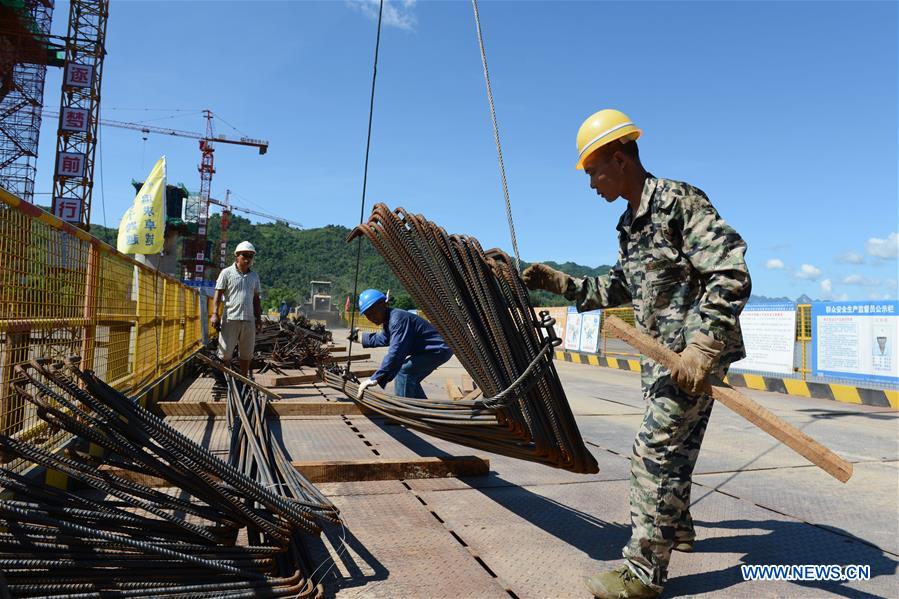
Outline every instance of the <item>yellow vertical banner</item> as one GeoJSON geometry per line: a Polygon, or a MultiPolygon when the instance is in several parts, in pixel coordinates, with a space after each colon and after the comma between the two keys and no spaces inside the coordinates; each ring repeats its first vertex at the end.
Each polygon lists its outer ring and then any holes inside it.
{"type": "Polygon", "coordinates": [[[159,254],[163,249],[166,214],[165,209],[166,169],[165,155],[155,165],[135,198],[133,205],[126,211],[120,223],[117,241],[117,248],[121,253],[138,254],[159,254]]]}

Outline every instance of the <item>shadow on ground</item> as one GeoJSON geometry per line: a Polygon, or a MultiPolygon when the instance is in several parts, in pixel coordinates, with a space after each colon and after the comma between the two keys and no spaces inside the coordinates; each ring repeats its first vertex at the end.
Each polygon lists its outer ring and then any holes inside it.
{"type": "Polygon", "coordinates": [[[322,538],[304,537],[304,543],[310,554],[317,569],[314,573],[313,581],[322,583],[325,588],[324,598],[332,598],[342,589],[348,589],[365,586],[375,581],[386,580],[390,571],[355,537],[350,529],[340,526],[331,525],[323,529],[322,538]],[[331,554],[325,546],[324,538],[337,554],[336,563],[332,563],[331,554]],[[339,562],[347,576],[337,567],[339,562]]]}
{"type": "MultiPolygon", "coordinates": [[[[470,490],[477,491],[529,523],[581,551],[592,559],[603,561],[615,560],[621,557],[621,549],[628,541],[630,534],[630,526],[606,521],[533,492],[524,487],[505,480],[492,470],[486,476],[458,478],[469,486],[470,490]]],[[[405,446],[421,455],[440,457],[452,457],[448,453],[404,427],[379,419],[372,419],[383,431],[405,446]]]]}
{"type": "MultiPolygon", "coordinates": [[[[894,577],[899,563],[894,556],[886,553],[845,531],[834,527],[817,526],[794,520],[744,520],[716,522],[696,522],[697,525],[719,530],[752,530],[752,534],[716,537],[699,540],[696,545],[697,554],[722,553],[742,554],[741,562],[748,565],[783,564],[793,565],[814,564],[868,564],[871,569],[871,579],[882,576],[894,577]]],[[[665,588],[665,596],[677,596],[719,592],[744,582],[741,570],[738,566],[720,570],[686,575],[669,580],[665,588]]],[[[889,595],[866,592],[860,588],[869,583],[857,582],[853,588],[840,581],[790,582],[803,589],[818,589],[841,596],[857,598],[881,598],[889,595]]]]}

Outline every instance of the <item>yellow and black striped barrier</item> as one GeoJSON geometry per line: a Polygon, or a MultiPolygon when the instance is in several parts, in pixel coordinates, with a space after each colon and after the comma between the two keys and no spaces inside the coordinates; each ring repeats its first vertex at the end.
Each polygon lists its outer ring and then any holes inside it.
{"type": "MultiPolygon", "coordinates": [[[[899,390],[868,389],[845,384],[810,382],[795,379],[771,377],[753,374],[732,373],[724,380],[732,386],[805,397],[833,400],[848,403],[895,409],[899,409],[899,390]]],[[[612,358],[577,352],[555,351],[555,358],[561,361],[640,372],[640,359],[612,358]]]]}

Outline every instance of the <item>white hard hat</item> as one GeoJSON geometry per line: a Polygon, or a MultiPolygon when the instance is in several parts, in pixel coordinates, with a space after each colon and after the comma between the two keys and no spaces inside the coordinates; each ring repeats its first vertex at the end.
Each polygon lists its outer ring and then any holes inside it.
{"type": "Polygon", "coordinates": [[[256,253],[255,247],[248,241],[243,241],[238,244],[235,250],[235,255],[241,252],[249,252],[256,253]]]}

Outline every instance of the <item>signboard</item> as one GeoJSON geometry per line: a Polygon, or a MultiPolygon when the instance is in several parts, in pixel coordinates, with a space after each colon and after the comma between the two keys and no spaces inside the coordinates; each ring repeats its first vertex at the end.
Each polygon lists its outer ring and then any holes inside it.
{"type": "Polygon", "coordinates": [[[59,152],[57,158],[57,175],[61,177],[78,178],[83,178],[85,171],[85,156],[81,153],[59,152]]]}
{"type": "Polygon", "coordinates": [[[68,62],[65,66],[65,76],[64,85],[69,87],[84,88],[88,88],[91,86],[93,74],[93,66],[68,62]]]}
{"type": "Polygon", "coordinates": [[[795,304],[786,302],[767,304],[750,304],[745,307],[740,317],[740,321],[747,357],[732,364],[734,368],[782,374],[792,374],[794,366],[795,333],[796,313],[795,304]]]}
{"type": "Polygon", "coordinates": [[[82,203],[80,199],[74,198],[70,198],[56,197],[53,202],[53,215],[64,221],[72,223],[80,223],[81,215],[81,207],[82,203]]]}
{"type": "Polygon", "coordinates": [[[877,301],[873,302],[849,302],[813,303],[811,312],[814,342],[812,368],[814,375],[884,382],[899,382],[899,362],[896,355],[896,344],[899,339],[899,301],[877,301]]]}
{"type": "Polygon", "coordinates": [[[578,351],[580,346],[581,323],[582,315],[578,313],[574,307],[570,307],[567,314],[564,341],[564,348],[567,350],[578,351]]]}
{"type": "Polygon", "coordinates": [[[88,129],[88,110],[75,108],[63,107],[61,112],[60,127],[62,130],[72,132],[86,132],[88,129]]]}
{"type": "Polygon", "coordinates": [[[581,314],[580,352],[589,353],[597,353],[599,345],[600,321],[600,310],[595,310],[581,314]]]}

